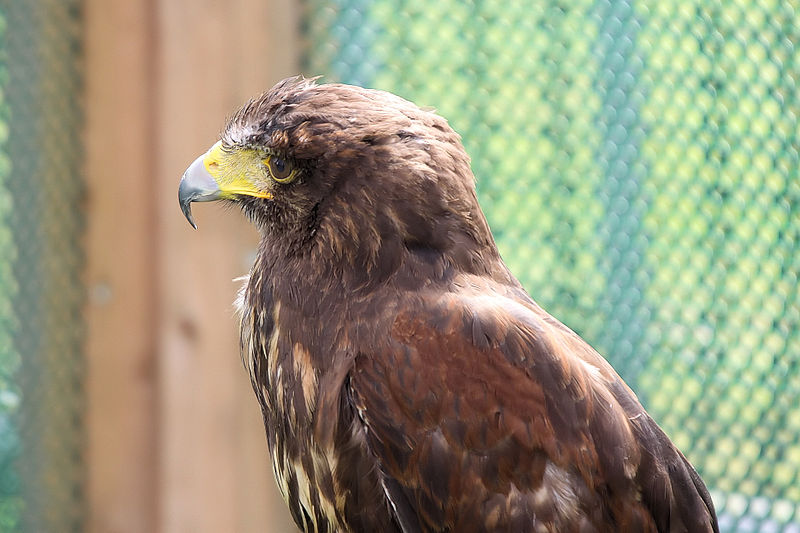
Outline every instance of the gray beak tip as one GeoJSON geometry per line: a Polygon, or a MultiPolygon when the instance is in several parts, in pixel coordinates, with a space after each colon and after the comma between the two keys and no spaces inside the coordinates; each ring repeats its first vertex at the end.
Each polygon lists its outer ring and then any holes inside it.
{"type": "Polygon", "coordinates": [[[181,202],[181,209],[184,215],[192,227],[196,230],[197,226],[193,218],[191,210],[191,202],[181,202]]]}
{"type": "Polygon", "coordinates": [[[197,230],[197,226],[192,216],[191,207],[192,202],[205,201],[211,201],[219,199],[220,193],[219,187],[213,179],[204,168],[203,161],[204,156],[200,156],[192,163],[184,174],[180,182],[178,193],[178,198],[179,204],[184,215],[193,228],[197,230]]]}
{"type": "Polygon", "coordinates": [[[178,194],[178,200],[182,212],[190,224],[195,230],[197,227],[192,214],[191,205],[194,200],[193,195],[190,191],[187,191],[188,188],[185,175],[184,176],[180,183],[178,194]]]}

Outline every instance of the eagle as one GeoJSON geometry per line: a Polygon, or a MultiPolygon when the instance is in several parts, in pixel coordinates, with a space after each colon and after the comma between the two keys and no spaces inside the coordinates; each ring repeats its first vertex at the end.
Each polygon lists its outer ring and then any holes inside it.
{"type": "Polygon", "coordinates": [[[388,92],[295,77],[281,81],[231,115],[218,141],[188,167],[179,184],[179,205],[193,227],[191,203],[214,200],[238,206],[261,233],[256,256],[239,298],[241,355],[262,411],[276,482],[297,526],[305,532],[718,532],[713,502],[698,473],[643,408],[632,390],[590,345],[539,306],[504,264],[478,201],[469,160],[458,135],[441,116],[388,92]]]}

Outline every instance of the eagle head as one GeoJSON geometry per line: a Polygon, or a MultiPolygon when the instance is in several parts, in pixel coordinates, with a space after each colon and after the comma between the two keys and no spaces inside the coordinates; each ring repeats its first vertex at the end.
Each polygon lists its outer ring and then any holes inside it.
{"type": "Polygon", "coordinates": [[[179,204],[190,223],[196,227],[191,212],[191,202],[220,200],[240,206],[275,252],[284,257],[305,256],[317,261],[336,263],[338,271],[356,269],[368,272],[381,268],[387,275],[398,268],[408,254],[440,259],[450,265],[462,264],[466,270],[486,263],[487,255],[496,255],[492,237],[476,198],[473,175],[459,137],[442,117],[387,92],[340,84],[317,84],[314,80],[295,77],[281,81],[271,89],[248,102],[230,118],[219,140],[187,168],[179,187],[179,204]]]}

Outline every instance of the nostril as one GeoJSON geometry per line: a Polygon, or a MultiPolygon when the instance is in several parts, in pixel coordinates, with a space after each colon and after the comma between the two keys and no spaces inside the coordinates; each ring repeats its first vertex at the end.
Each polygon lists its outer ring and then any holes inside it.
{"type": "Polygon", "coordinates": [[[215,170],[219,167],[219,163],[215,161],[210,161],[212,162],[209,162],[207,166],[208,166],[209,170],[215,170]]]}

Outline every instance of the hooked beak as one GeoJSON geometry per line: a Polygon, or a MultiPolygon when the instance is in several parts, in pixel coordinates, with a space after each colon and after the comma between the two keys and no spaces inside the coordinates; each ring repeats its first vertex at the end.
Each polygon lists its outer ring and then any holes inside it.
{"type": "Polygon", "coordinates": [[[226,149],[221,141],[217,141],[207,152],[196,159],[188,168],[184,174],[179,185],[178,198],[180,206],[189,223],[196,229],[191,210],[191,203],[225,199],[234,201],[239,198],[246,196],[270,200],[274,197],[271,191],[258,181],[258,176],[263,175],[264,155],[254,149],[226,149]]]}
{"type": "Polygon", "coordinates": [[[213,201],[220,198],[221,192],[220,187],[208,171],[206,167],[205,160],[207,154],[203,154],[196,159],[186,170],[180,182],[178,194],[178,198],[181,209],[183,213],[193,228],[197,229],[191,210],[191,202],[200,202],[213,201]]]}

